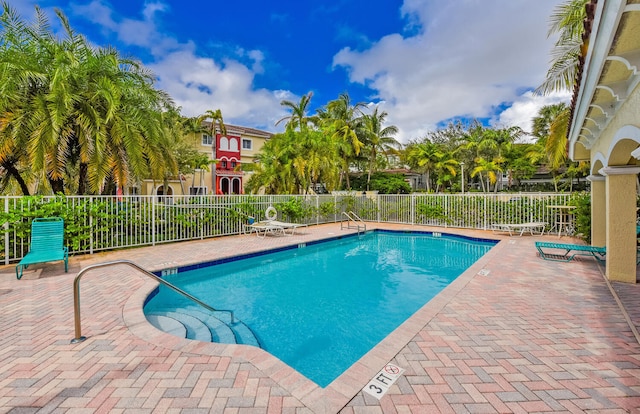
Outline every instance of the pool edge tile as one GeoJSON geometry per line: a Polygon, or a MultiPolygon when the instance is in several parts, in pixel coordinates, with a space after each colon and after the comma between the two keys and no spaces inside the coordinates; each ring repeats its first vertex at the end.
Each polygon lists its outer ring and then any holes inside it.
{"type": "MultiPolygon", "coordinates": [[[[398,354],[447,303],[482,269],[490,254],[501,244],[501,238],[487,239],[462,236],[466,240],[490,241],[496,243],[493,247],[442,291],[423,306],[331,383],[325,387],[321,387],[276,357],[261,349],[255,353],[240,349],[249,345],[239,345],[199,342],[175,337],[158,330],[146,321],[142,307],[147,297],[157,287],[157,283],[149,281],[135,294],[131,296],[130,300],[136,297],[132,306],[138,306],[135,311],[129,310],[130,314],[127,320],[134,323],[133,327],[126,324],[137,336],[155,344],[173,350],[211,356],[239,358],[251,364],[289,392],[295,398],[324,412],[331,413],[334,407],[341,408],[357,395],[375,374],[398,354]],[[455,289],[450,287],[456,283],[455,289]],[[266,368],[265,372],[259,367],[266,368]]],[[[298,242],[275,249],[260,250],[245,255],[251,257],[298,248],[298,242]]],[[[354,233],[307,241],[306,245],[315,244],[358,235],[354,233]]],[[[417,233],[426,234],[434,232],[418,230],[390,230],[396,233],[417,233]]],[[[448,235],[460,236],[454,233],[441,232],[448,235]]],[[[376,227],[373,231],[381,230],[376,227]]]]}

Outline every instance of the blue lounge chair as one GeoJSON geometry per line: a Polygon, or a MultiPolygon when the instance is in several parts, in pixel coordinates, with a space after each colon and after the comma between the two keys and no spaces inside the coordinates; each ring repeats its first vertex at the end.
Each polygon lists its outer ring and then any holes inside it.
{"type": "Polygon", "coordinates": [[[64,246],[64,222],[62,218],[54,217],[50,218],[37,218],[32,221],[31,226],[31,237],[30,250],[16,266],[16,275],[17,279],[21,279],[24,270],[31,264],[64,260],[65,268],[66,273],[68,270],[68,248],[64,246]]]}
{"type": "Polygon", "coordinates": [[[606,248],[587,245],[569,244],[546,242],[536,242],[535,245],[541,257],[545,260],[569,262],[575,258],[575,256],[592,256],[600,262],[605,262],[606,248]],[[543,249],[552,249],[552,251],[543,251],[543,249]]]}

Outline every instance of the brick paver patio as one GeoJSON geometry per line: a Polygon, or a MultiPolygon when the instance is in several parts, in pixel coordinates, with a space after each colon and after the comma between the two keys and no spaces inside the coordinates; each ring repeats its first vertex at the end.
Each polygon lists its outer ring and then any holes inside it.
{"type": "MultiPolygon", "coordinates": [[[[80,344],[69,344],[74,335],[72,285],[77,271],[91,264],[120,259],[129,259],[151,270],[211,260],[238,252],[254,251],[346,233],[337,224],[307,227],[293,237],[236,236],[72,257],[68,275],[60,263],[31,266],[20,281],[15,279],[14,266],[0,267],[0,413],[74,412],[295,413],[483,413],[580,412],[609,413],[640,412],[640,349],[635,326],[640,325],[640,286],[606,282],[598,264],[590,258],[569,263],[547,262],[537,257],[533,241],[558,237],[504,237],[485,232],[440,228],[436,230],[503,240],[428,304],[325,389],[318,386],[264,351],[250,346],[206,343],[182,339],[160,332],[147,323],[140,307],[155,283],[124,266],[95,269],[82,278],[81,289],[83,335],[89,338],[80,344]],[[406,370],[380,401],[360,391],[388,361],[406,370]]],[[[383,225],[387,228],[411,229],[411,226],[383,225]]]]}

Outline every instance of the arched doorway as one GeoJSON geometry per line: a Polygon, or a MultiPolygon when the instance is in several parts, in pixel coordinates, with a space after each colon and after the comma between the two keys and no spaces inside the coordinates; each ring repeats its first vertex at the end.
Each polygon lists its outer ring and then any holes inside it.
{"type": "Polygon", "coordinates": [[[238,178],[234,178],[232,182],[232,193],[235,194],[241,194],[241,180],[238,178]]]}
{"type": "Polygon", "coordinates": [[[230,187],[229,178],[225,177],[222,177],[220,181],[221,190],[222,194],[229,194],[230,187]]]}
{"type": "Polygon", "coordinates": [[[156,193],[158,202],[166,203],[170,203],[172,202],[173,190],[171,186],[167,186],[166,191],[163,185],[162,185],[157,188],[156,193]]]}

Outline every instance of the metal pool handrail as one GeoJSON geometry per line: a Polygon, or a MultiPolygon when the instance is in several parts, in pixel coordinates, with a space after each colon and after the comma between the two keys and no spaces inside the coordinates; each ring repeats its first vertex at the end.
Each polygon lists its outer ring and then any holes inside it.
{"type": "MultiPolygon", "coordinates": [[[[360,233],[360,229],[363,228],[366,233],[366,225],[362,219],[354,212],[352,211],[348,211],[350,212],[342,212],[342,215],[347,217],[347,223],[346,228],[350,229],[355,228],[357,229],[358,233],[360,233]],[[355,227],[351,225],[351,221],[353,221],[355,225],[355,227]],[[360,224],[358,223],[362,223],[362,226],[360,224]]],[[[343,229],[344,220],[341,220],[341,229],[343,229]]]]}
{"type": "Polygon", "coordinates": [[[161,284],[171,289],[181,295],[212,312],[220,311],[229,313],[231,318],[231,324],[235,323],[234,312],[230,310],[223,310],[215,309],[193,296],[170,283],[141,267],[132,261],[126,260],[117,260],[88,266],[80,271],[75,278],[73,286],[74,302],[75,337],[70,342],[73,344],[83,342],[87,338],[81,335],[80,293],[80,280],[83,275],[89,271],[95,269],[119,264],[123,264],[132,267],[161,284]]]}

